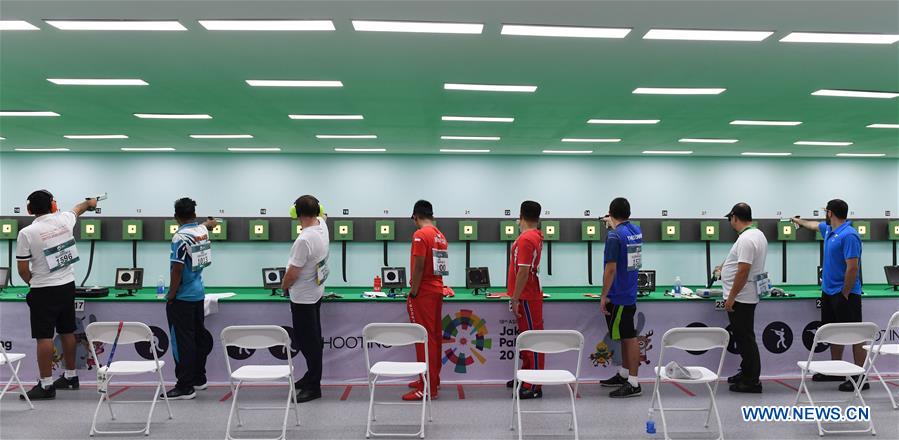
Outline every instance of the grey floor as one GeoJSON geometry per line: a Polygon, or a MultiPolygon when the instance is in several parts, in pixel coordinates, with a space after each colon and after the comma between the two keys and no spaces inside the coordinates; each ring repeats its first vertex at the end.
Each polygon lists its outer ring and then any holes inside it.
{"type": "MultiPolygon", "coordinates": [[[[426,426],[427,437],[437,439],[516,439],[518,434],[508,429],[511,407],[509,393],[503,385],[463,385],[445,384],[434,404],[434,421],[426,426]]],[[[78,391],[60,391],[55,401],[36,402],[36,410],[30,410],[14,395],[7,395],[0,404],[0,439],[56,439],[87,438],[97,395],[95,388],[86,386],[78,391]]],[[[364,438],[368,390],[363,386],[325,386],[323,399],[300,405],[301,427],[289,425],[287,437],[293,439],[329,439],[364,438]]],[[[625,439],[650,438],[644,431],[652,384],[643,383],[643,396],[622,400],[607,398],[608,389],[589,383],[581,385],[577,407],[581,439],[625,439]]],[[[759,404],[788,405],[793,399],[798,380],[764,381],[765,393],[760,395],[735,395],[726,390],[726,383],[719,388],[718,399],[726,439],[818,439],[814,423],[744,423],[740,417],[739,406],[759,404]]],[[[193,401],[172,401],[174,420],[167,420],[164,406],[157,407],[149,438],[164,439],[223,439],[230,402],[228,386],[211,386],[193,401]]],[[[879,439],[899,439],[899,410],[892,410],[881,384],[874,385],[865,395],[872,412],[879,439]]],[[[525,439],[573,439],[564,415],[539,415],[525,415],[524,424],[525,439]]],[[[378,421],[387,427],[412,432],[418,416],[417,408],[391,406],[380,409],[378,421]]],[[[704,415],[680,415],[674,417],[672,430],[685,431],[679,438],[712,438],[711,433],[703,430],[704,415]]],[[[694,389],[695,397],[672,385],[662,385],[666,406],[699,406],[706,403],[701,389],[694,389]]],[[[250,404],[281,404],[285,396],[282,390],[268,385],[242,391],[241,401],[250,404]]],[[[564,388],[546,388],[542,401],[523,401],[523,409],[565,409],[569,401],[564,388]]],[[[134,429],[135,425],[124,422],[145,417],[147,405],[119,406],[117,421],[111,426],[105,412],[100,414],[105,427],[134,429]]],[[[255,411],[246,417],[244,430],[279,426],[283,413],[255,411]]],[[[150,396],[152,388],[142,384],[126,387],[113,385],[110,390],[119,400],[139,400],[150,396]]],[[[837,383],[816,383],[811,386],[814,398],[830,400],[847,397],[835,390],[837,383]]],[[[379,397],[396,400],[406,389],[401,386],[388,386],[379,390],[379,397]]],[[[246,431],[241,433],[257,437],[276,437],[274,432],[246,431]]],[[[872,438],[868,435],[841,435],[834,438],[872,438]]],[[[656,425],[661,431],[661,423],[656,416],[656,425]]],[[[139,435],[125,438],[143,438],[139,435]]]]}

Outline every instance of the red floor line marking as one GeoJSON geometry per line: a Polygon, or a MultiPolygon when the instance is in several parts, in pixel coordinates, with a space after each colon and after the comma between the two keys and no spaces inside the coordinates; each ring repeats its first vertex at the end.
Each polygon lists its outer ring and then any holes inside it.
{"type": "Polygon", "coordinates": [[[110,395],[109,394],[109,399],[111,399],[117,396],[130,388],[130,386],[127,386],[123,387],[118,390],[110,395]]]}
{"type": "Polygon", "coordinates": [[[459,400],[464,400],[465,398],[465,393],[462,384],[457,384],[457,388],[458,396],[459,400]]]}
{"type": "Polygon", "coordinates": [[[353,385],[347,385],[344,390],[339,400],[343,401],[347,400],[350,394],[353,387],[353,385]]]}
{"type": "Polygon", "coordinates": [[[218,401],[223,402],[224,402],[230,399],[232,395],[232,393],[233,392],[229,391],[218,401]]]}
{"type": "Polygon", "coordinates": [[[676,387],[678,388],[686,394],[691,397],[695,397],[695,394],[685,387],[680,384],[676,382],[669,382],[672,384],[676,387]]]}
{"type": "Polygon", "coordinates": [[[890,385],[891,385],[895,387],[899,387],[899,384],[897,384],[893,382],[890,382],[884,381],[890,385]]]}
{"type": "Polygon", "coordinates": [[[12,391],[17,389],[18,387],[18,385],[12,385],[8,390],[8,391],[12,391]]]}
{"type": "Polygon", "coordinates": [[[798,392],[799,390],[798,388],[791,385],[787,383],[777,379],[773,379],[772,381],[777,383],[783,386],[791,389],[798,392]]]}

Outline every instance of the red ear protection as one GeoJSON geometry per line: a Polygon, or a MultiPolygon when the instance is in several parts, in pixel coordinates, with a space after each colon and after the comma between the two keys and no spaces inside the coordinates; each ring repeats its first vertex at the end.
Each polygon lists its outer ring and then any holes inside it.
{"type": "Polygon", "coordinates": [[[52,199],[51,202],[50,212],[52,213],[56,213],[58,210],[58,208],[57,203],[55,199],[52,199]]]}

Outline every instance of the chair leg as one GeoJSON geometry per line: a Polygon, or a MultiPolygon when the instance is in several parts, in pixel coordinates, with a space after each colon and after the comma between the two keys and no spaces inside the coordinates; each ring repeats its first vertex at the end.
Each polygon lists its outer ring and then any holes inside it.
{"type": "Polygon", "coordinates": [[[577,422],[575,400],[575,393],[573,388],[569,384],[568,388],[570,396],[571,403],[571,407],[572,415],[569,430],[571,430],[571,424],[573,423],[574,432],[575,436],[575,440],[579,440],[579,434],[577,422]]]}
{"type": "MultiPolygon", "coordinates": [[[[707,382],[706,386],[710,394],[710,405],[709,416],[711,415],[711,411],[714,410],[715,415],[718,428],[718,439],[723,440],[723,429],[720,417],[719,409],[718,411],[715,395],[715,391],[707,382]]],[[[708,421],[705,426],[708,427],[708,421]]]]}
{"type": "Polygon", "coordinates": [[[796,396],[794,400],[794,406],[798,405],[800,396],[805,385],[805,381],[808,370],[802,369],[801,372],[801,379],[799,387],[798,387],[796,396]]]}
{"type": "Polygon", "coordinates": [[[168,418],[169,420],[173,419],[173,415],[169,400],[165,391],[164,379],[160,369],[157,369],[157,372],[160,386],[162,390],[161,391],[162,398],[166,405],[168,413],[168,418]]]}
{"type": "Polygon", "coordinates": [[[370,438],[372,433],[371,428],[372,421],[374,421],[374,411],[373,413],[374,406],[375,388],[377,376],[371,377],[370,375],[368,383],[370,397],[369,401],[369,405],[367,417],[366,438],[370,438]]]}
{"type": "Polygon", "coordinates": [[[230,439],[234,438],[230,435],[230,429],[232,424],[232,420],[234,416],[237,405],[238,395],[238,387],[235,387],[233,380],[230,385],[231,389],[232,399],[232,403],[229,412],[228,419],[226,427],[226,439],[230,439]]]}
{"type": "Polygon", "coordinates": [[[513,431],[515,430],[514,425],[515,425],[516,413],[515,399],[517,395],[516,391],[518,387],[518,383],[517,378],[513,379],[512,398],[512,406],[511,404],[512,409],[509,427],[509,429],[513,431]]]}
{"type": "Polygon", "coordinates": [[[116,418],[113,411],[112,404],[112,400],[109,396],[109,392],[108,383],[107,384],[107,392],[103,394],[104,397],[107,404],[108,410],[110,414],[112,420],[116,420],[116,418]]]}
{"type": "Polygon", "coordinates": [[[298,403],[296,397],[296,390],[294,386],[293,387],[294,382],[294,378],[291,371],[289,378],[290,384],[291,396],[293,400],[293,404],[296,421],[296,426],[300,426],[299,408],[298,403]]]}
{"type": "Polygon", "coordinates": [[[282,425],[282,431],[280,439],[286,439],[286,433],[287,421],[289,417],[292,400],[295,405],[296,400],[292,399],[294,395],[294,390],[293,381],[289,376],[288,381],[288,388],[287,399],[285,403],[285,409],[282,425]]]}
{"type": "MultiPolygon", "coordinates": [[[[17,361],[15,367],[10,364],[9,363],[12,374],[12,379],[14,379],[17,385],[21,395],[23,396],[30,409],[34,409],[33,403],[32,403],[17,374],[21,364],[21,361],[17,361]]],[[[12,381],[9,381],[4,389],[2,394],[5,395],[6,392],[12,381]]]]}
{"type": "Polygon", "coordinates": [[[93,417],[90,432],[88,436],[93,437],[96,431],[96,425],[99,412],[105,398],[105,394],[101,394],[98,401],[93,417]]]}
{"type": "MultiPolygon", "coordinates": [[[[704,425],[704,428],[708,428],[711,418],[713,407],[713,401],[709,401],[709,406],[707,410],[707,418],[704,425]]],[[[713,396],[716,392],[710,388],[709,389],[710,392],[713,396]]]]}
{"type": "Polygon", "coordinates": [[[668,433],[666,417],[665,416],[664,409],[663,405],[661,401],[660,388],[660,384],[654,389],[654,397],[658,404],[659,414],[660,412],[660,418],[662,422],[663,434],[665,440],[670,440],[670,437],[668,433]]]}
{"type": "Polygon", "coordinates": [[[520,404],[520,395],[521,383],[517,382],[516,384],[514,400],[515,402],[515,410],[517,414],[518,430],[518,436],[519,440],[522,440],[523,433],[522,432],[522,426],[520,404]]]}
{"type": "MultiPolygon", "coordinates": [[[[235,412],[237,419],[238,425],[237,423],[238,428],[243,426],[242,418],[240,414],[240,407],[238,403],[235,407],[235,412]]],[[[235,402],[237,402],[237,398],[238,396],[239,390],[242,384],[242,381],[238,381],[236,387],[235,386],[234,398],[235,402]]]]}
{"type": "Polygon", "coordinates": [[[895,409],[899,408],[892,392],[884,379],[876,368],[877,367],[872,365],[872,370],[876,375],[879,381],[884,388],[890,400],[892,408],[895,409]]]}
{"type": "MultiPolygon", "coordinates": [[[[866,376],[864,377],[859,377],[859,380],[857,382],[851,377],[848,379],[853,383],[855,397],[859,399],[861,406],[867,406],[861,393],[861,386],[867,378],[866,376]]],[[[877,435],[873,424],[873,420],[869,418],[868,423],[869,430],[871,431],[872,435],[877,435]]]]}
{"type": "Polygon", "coordinates": [[[425,374],[424,379],[423,388],[424,394],[422,397],[421,418],[420,423],[420,430],[419,435],[421,439],[425,438],[425,433],[424,429],[425,425],[425,419],[427,408],[428,397],[430,393],[430,387],[429,380],[425,374]]]}

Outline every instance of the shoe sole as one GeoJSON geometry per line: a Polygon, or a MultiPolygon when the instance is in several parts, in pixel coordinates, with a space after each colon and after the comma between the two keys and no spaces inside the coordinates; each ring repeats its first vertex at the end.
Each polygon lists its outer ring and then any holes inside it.
{"type": "MultiPolygon", "coordinates": [[[[55,400],[56,396],[48,397],[33,397],[29,396],[29,400],[33,401],[46,400],[55,400]]],[[[20,400],[24,401],[25,400],[24,398],[20,396],[20,400]]]]}
{"type": "Polygon", "coordinates": [[[191,400],[195,398],[196,398],[196,393],[192,393],[194,394],[180,396],[174,397],[168,397],[167,400],[191,400]]]}
{"type": "Polygon", "coordinates": [[[303,403],[319,399],[323,396],[319,395],[315,397],[314,397],[297,400],[297,403],[303,403]]]}
{"type": "Polygon", "coordinates": [[[600,383],[601,388],[602,387],[613,388],[617,388],[624,385],[623,383],[619,384],[605,383],[600,383]]]}
{"type": "Polygon", "coordinates": [[[639,392],[625,395],[619,395],[613,396],[611,395],[608,397],[613,398],[624,398],[637,397],[642,395],[642,391],[639,392]]]}
{"type": "Polygon", "coordinates": [[[206,390],[208,387],[209,386],[205,384],[201,386],[194,386],[194,389],[197,390],[206,390]]]}

